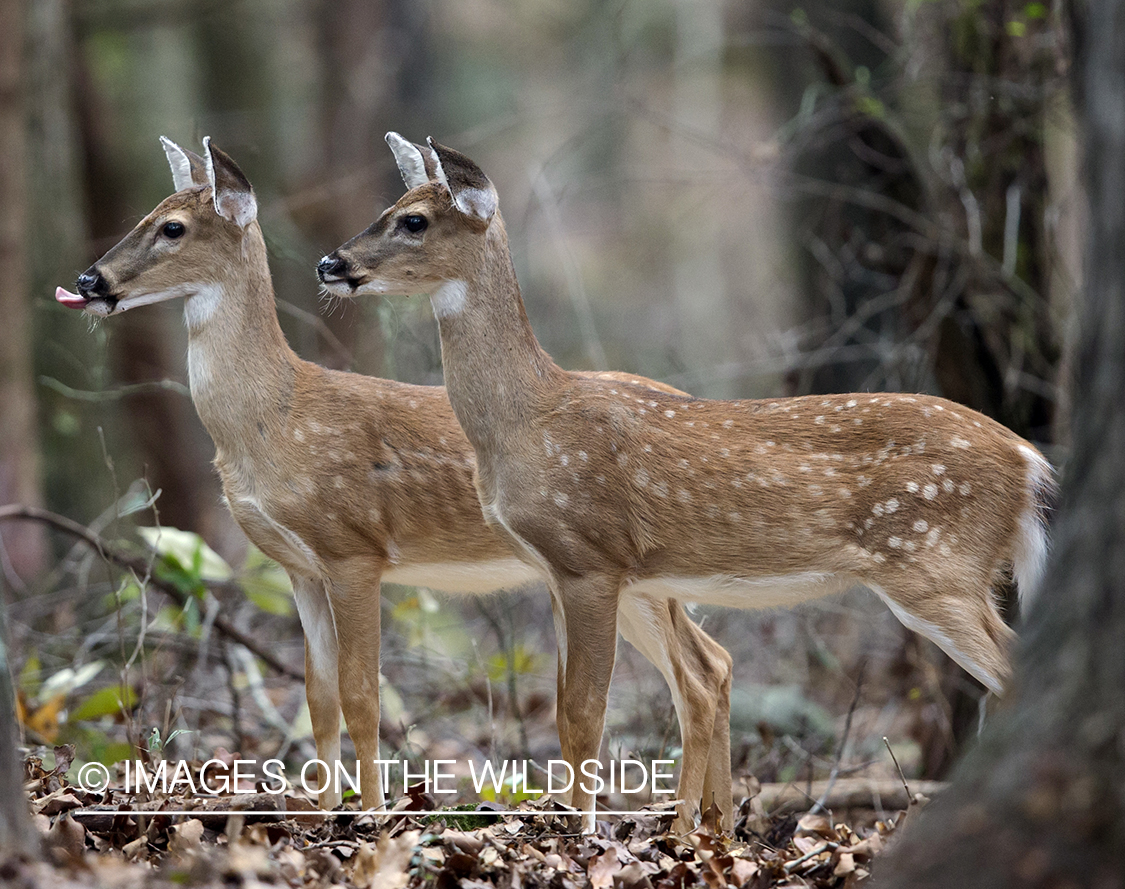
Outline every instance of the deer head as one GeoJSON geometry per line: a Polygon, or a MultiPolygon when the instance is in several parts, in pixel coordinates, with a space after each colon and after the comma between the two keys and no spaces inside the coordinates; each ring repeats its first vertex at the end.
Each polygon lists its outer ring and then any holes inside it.
{"type": "Polygon", "coordinates": [[[257,203],[250,183],[232,159],[205,138],[202,157],[160,137],[172,170],[176,193],[165,199],[110,251],[77,278],[77,294],[58,287],[55,298],[60,304],[102,317],[118,314],[133,308],[177,298],[203,297],[203,304],[188,312],[189,319],[207,314],[198,310],[217,299],[217,281],[222,277],[224,264],[241,262],[246,234],[256,229],[257,203]]]}
{"type": "Polygon", "coordinates": [[[327,292],[344,297],[362,294],[401,295],[432,293],[447,281],[457,279],[466,264],[466,253],[482,250],[483,235],[497,215],[497,192],[488,178],[469,158],[428,138],[426,146],[412,143],[392,131],[386,137],[409,191],[397,203],[382,214],[373,225],[318,262],[318,275],[327,292]]]}

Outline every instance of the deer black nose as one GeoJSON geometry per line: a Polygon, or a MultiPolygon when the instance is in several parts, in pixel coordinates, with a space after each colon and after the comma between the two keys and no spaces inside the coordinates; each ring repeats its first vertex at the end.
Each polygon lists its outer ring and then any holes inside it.
{"type": "Polygon", "coordinates": [[[329,278],[337,278],[342,277],[347,265],[346,261],[342,259],[336,254],[330,254],[323,257],[319,262],[317,266],[317,271],[319,279],[324,282],[329,278]]]}
{"type": "Polygon", "coordinates": [[[107,284],[103,276],[93,268],[91,268],[77,277],[77,288],[80,294],[86,297],[106,295],[108,289],[107,284]]]}

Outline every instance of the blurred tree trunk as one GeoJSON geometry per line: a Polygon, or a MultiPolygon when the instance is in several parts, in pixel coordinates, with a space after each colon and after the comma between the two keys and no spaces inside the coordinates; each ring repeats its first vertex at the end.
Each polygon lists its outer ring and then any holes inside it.
{"type": "Polygon", "coordinates": [[[1066,476],[1055,551],[1040,596],[1030,616],[1010,704],[992,719],[979,745],[957,768],[953,785],[907,831],[883,865],[881,886],[926,887],[955,885],[965,887],[1125,886],[1125,561],[1125,414],[1120,397],[1125,388],[1125,208],[1125,107],[1125,4],[1118,0],[1091,3],[1084,85],[1087,150],[1086,178],[1091,220],[1085,307],[1076,365],[1073,453],[1066,476]]]}
{"type": "MultiPolygon", "coordinates": [[[[130,395],[122,404],[128,420],[129,439],[151,488],[163,492],[156,505],[161,523],[208,535],[211,514],[218,509],[218,487],[190,400],[171,391],[159,391],[130,395]]],[[[135,200],[138,190],[127,161],[115,155],[113,135],[117,123],[108,103],[102,100],[83,53],[72,68],[77,79],[75,90],[79,130],[83,147],[90,241],[96,246],[87,260],[92,263],[130,229],[132,220],[136,222],[135,200]]],[[[138,311],[115,318],[109,323],[110,362],[115,380],[126,385],[170,378],[183,379],[183,348],[173,344],[159,311],[138,311]]],[[[151,147],[154,153],[160,150],[154,133],[151,147]]],[[[84,51],[87,43],[79,36],[78,47],[84,51]]],[[[132,479],[117,479],[118,484],[125,485],[132,479]]]]}
{"type": "MultiPolygon", "coordinates": [[[[0,415],[0,503],[40,504],[39,451],[32,353],[32,337],[27,262],[26,123],[24,57],[24,3],[20,0],[0,0],[0,135],[0,268],[4,278],[0,293],[0,415]]],[[[31,523],[11,523],[0,534],[0,565],[5,564],[25,578],[41,570],[46,554],[46,539],[42,529],[31,523]]]]}
{"type": "MultiPolygon", "coordinates": [[[[28,811],[27,797],[23,789],[23,767],[18,748],[19,734],[17,730],[15,700],[8,657],[6,609],[0,600],[0,862],[14,856],[24,858],[36,855],[38,838],[32,826],[28,811]]],[[[6,1],[0,4],[0,15],[7,11],[5,7],[14,5],[6,1]]],[[[22,522],[9,524],[30,524],[22,522]]]]}
{"type": "MultiPolygon", "coordinates": [[[[320,131],[323,136],[321,160],[315,174],[323,189],[324,199],[308,207],[299,220],[312,241],[330,250],[367,227],[383,209],[382,198],[396,199],[404,188],[384,143],[385,132],[391,128],[419,142],[437,125],[434,120],[420,121],[414,108],[419,97],[427,96],[432,67],[426,5],[406,0],[310,0],[317,32],[316,44],[320,69],[320,131]],[[373,175],[375,170],[386,171],[382,180],[373,175]]],[[[363,311],[364,301],[353,301],[323,317],[327,325],[353,356],[355,369],[367,373],[384,373],[383,338],[375,320],[373,302],[362,326],[356,323],[356,313],[363,311]]]]}

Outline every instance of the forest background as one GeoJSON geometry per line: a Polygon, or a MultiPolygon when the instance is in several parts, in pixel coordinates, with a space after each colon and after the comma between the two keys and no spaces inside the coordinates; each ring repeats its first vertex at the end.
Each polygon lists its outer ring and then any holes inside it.
{"type": "MultiPolygon", "coordinates": [[[[849,390],[933,391],[982,410],[1039,444],[1058,465],[1067,459],[1065,381],[1083,240],[1078,145],[1067,80],[1073,53],[1068,5],[990,0],[780,4],[721,2],[498,2],[3,0],[0,4],[0,313],[0,504],[43,506],[113,541],[132,542],[149,571],[122,574],[66,533],[34,521],[0,524],[0,567],[25,739],[31,745],[72,741],[80,758],[116,762],[156,731],[177,755],[205,757],[219,747],[257,756],[312,757],[299,674],[301,631],[281,576],[248,548],[221,502],[211,446],[186,393],[185,339],[178,305],[148,307],[94,326],[51,299],[172,189],[158,135],[194,148],[206,134],[235,158],[256,187],[285,331],[300,355],[327,365],[421,383],[441,383],[438,337],[425,300],[323,305],[312,273],[316,259],[370,223],[403,189],[381,135],[392,128],[417,141],[429,135],[470,155],[497,183],[531,320],[544,346],[564,366],[634,371],[708,397],[760,397],[849,390]],[[278,672],[213,627],[219,614],[288,668],[278,672]],[[188,532],[147,556],[137,526],[188,532]],[[177,600],[146,583],[149,573],[181,592],[177,600]]],[[[769,781],[889,769],[881,739],[887,735],[910,776],[939,778],[977,723],[981,690],[928,643],[906,633],[870,595],[860,593],[787,612],[700,611],[696,617],[735,655],[734,773],[769,781]]],[[[550,757],[557,746],[553,722],[554,640],[542,589],[471,601],[389,586],[384,595],[385,747],[392,756],[550,757]]],[[[660,678],[623,644],[610,707],[609,750],[648,758],[676,753],[675,715],[660,678]]]]}

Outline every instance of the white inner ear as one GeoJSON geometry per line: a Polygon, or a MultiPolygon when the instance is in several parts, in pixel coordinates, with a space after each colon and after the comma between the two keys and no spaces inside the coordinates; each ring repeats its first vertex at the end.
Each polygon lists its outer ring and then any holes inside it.
{"type": "Polygon", "coordinates": [[[435,177],[452,195],[452,191],[450,187],[439,156],[436,151],[432,146],[432,138],[428,137],[426,149],[429,153],[434,164],[436,173],[435,177]]]}
{"type": "Polygon", "coordinates": [[[496,195],[493,191],[475,188],[464,188],[453,195],[455,203],[460,211],[466,215],[473,216],[486,221],[490,219],[496,211],[497,205],[496,195]]]}
{"type": "Polygon", "coordinates": [[[414,188],[424,184],[429,181],[421,153],[416,146],[395,132],[388,132],[385,138],[395,157],[398,168],[408,189],[414,188]]]}
{"type": "Polygon", "coordinates": [[[252,193],[226,191],[216,197],[216,211],[223,217],[235,223],[243,228],[256,218],[257,210],[256,199],[252,193]]]}
{"type": "Polygon", "coordinates": [[[193,186],[190,161],[183,149],[162,135],[160,139],[171,168],[175,190],[179,191],[193,186]]]}
{"type": "Polygon", "coordinates": [[[204,137],[203,141],[207,178],[212,190],[214,207],[217,214],[243,227],[257,217],[257,200],[252,193],[239,191],[225,191],[220,194],[216,184],[216,179],[209,137],[204,137]]]}
{"type": "Polygon", "coordinates": [[[211,153],[210,142],[210,136],[203,138],[204,155],[207,178],[208,182],[214,191],[215,178],[213,160],[211,153]]]}
{"type": "Polygon", "coordinates": [[[432,144],[432,139],[428,139],[427,148],[435,165],[436,171],[436,178],[449,192],[458,210],[465,215],[472,216],[485,221],[490,220],[497,208],[497,197],[492,189],[462,188],[455,192],[450,186],[439,156],[432,144]]]}

